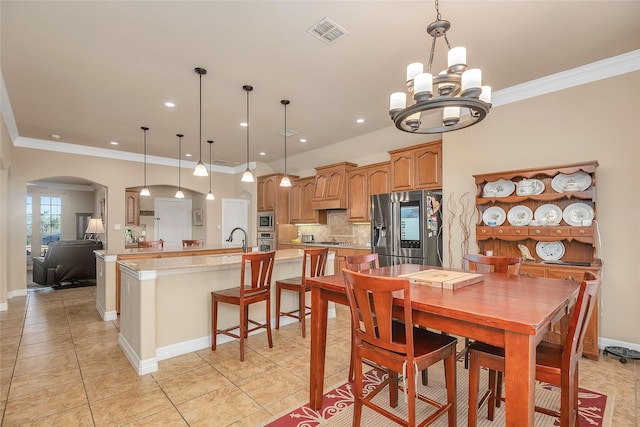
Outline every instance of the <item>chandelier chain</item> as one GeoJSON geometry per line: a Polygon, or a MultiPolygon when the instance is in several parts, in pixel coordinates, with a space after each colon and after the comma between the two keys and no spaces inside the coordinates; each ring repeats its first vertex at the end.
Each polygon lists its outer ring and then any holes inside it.
{"type": "Polygon", "coordinates": [[[439,9],[439,4],[438,0],[435,0],[435,6],[437,14],[436,20],[437,19],[439,22],[441,19],[441,15],[439,9]]]}

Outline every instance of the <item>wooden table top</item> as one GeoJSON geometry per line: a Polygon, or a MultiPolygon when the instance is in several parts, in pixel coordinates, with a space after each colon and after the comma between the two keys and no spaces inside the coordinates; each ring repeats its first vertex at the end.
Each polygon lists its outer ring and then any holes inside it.
{"type": "MultiPolygon", "coordinates": [[[[427,285],[413,284],[411,288],[412,306],[414,310],[457,319],[514,332],[531,335],[540,334],[540,327],[545,328],[562,314],[557,311],[571,306],[579,291],[579,283],[571,281],[489,273],[484,275],[484,281],[455,290],[435,288],[427,285]]],[[[325,290],[345,294],[344,279],[340,274],[307,279],[311,285],[325,290]]],[[[371,270],[367,272],[379,276],[396,277],[400,275],[435,268],[430,266],[404,264],[371,270]]]]}

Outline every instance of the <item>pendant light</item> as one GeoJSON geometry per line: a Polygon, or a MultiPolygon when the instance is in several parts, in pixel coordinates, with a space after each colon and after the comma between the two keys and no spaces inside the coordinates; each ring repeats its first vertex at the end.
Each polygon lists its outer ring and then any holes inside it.
{"type": "Polygon", "coordinates": [[[147,131],[150,129],[147,127],[140,127],[143,131],[144,135],[144,184],[143,188],[140,192],[141,197],[142,196],[150,196],[150,192],[146,184],[146,157],[147,149],[146,151],[147,141],[147,131]]]}
{"type": "Polygon", "coordinates": [[[247,94],[247,102],[246,125],[246,132],[247,158],[246,169],[241,179],[242,182],[254,182],[255,180],[253,175],[249,168],[249,94],[253,89],[253,87],[249,85],[244,85],[242,90],[245,90],[247,94]]]}
{"type": "Polygon", "coordinates": [[[179,199],[183,199],[185,197],[184,194],[181,189],[181,140],[184,135],[182,134],[178,134],[176,135],[179,139],[179,154],[178,158],[179,162],[178,164],[179,180],[179,186],[178,190],[175,195],[175,198],[179,199]]]}
{"type": "Polygon", "coordinates": [[[215,200],[214,194],[212,192],[211,179],[212,181],[212,170],[211,172],[212,164],[212,148],[214,141],[212,140],[208,140],[209,148],[209,163],[210,167],[209,176],[209,192],[206,197],[206,200],[215,200]]]}
{"type": "Polygon", "coordinates": [[[207,170],[202,161],[202,75],[207,74],[207,70],[198,66],[194,71],[199,75],[200,85],[200,99],[199,108],[200,112],[199,121],[199,147],[200,153],[199,160],[194,170],[193,175],[196,176],[207,176],[208,174],[207,170]]]}
{"type": "Polygon", "coordinates": [[[281,100],[281,102],[284,106],[284,175],[280,183],[280,187],[291,187],[291,183],[289,178],[287,174],[287,132],[288,134],[287,125],[287,105],[291,102],[288,100],[281,100]]]}

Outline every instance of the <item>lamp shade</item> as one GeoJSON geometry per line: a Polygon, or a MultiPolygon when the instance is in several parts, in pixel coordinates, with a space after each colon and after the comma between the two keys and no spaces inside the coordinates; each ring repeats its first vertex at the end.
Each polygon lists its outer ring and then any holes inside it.
{"type": "Polygon", "coordinates": [[[105,230],[101,219],[97,218],[90,218],[88,226],[85,232],[87,234],[94,234],[105,233],[105,230]]]}

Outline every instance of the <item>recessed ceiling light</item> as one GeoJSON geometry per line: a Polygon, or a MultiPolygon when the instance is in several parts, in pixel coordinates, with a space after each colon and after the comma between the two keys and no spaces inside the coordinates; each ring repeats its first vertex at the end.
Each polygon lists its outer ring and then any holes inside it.
{"type": "Polygon", "coordinates": [[[247,123],[245,122],[241,122],[240,125],[242,127],[247,127],[247,123]]]}
{"type": "Polygon", "coordinates": [[[52,138],[57,140],[61,138],[61,136],[57,134],[52,134],[50,135],[51,137],[52,138]]]}
{"type": "Polygon", "coordinates": [[[192,157],[192,154],[188,153],[186,153],[185,156],[188,157],[192,157]]]}
{"type": "Polygon", "coordinates": [[[305,138],[301,138],[300,141],[302,143],[306,143],[307,141],[307,139],[305,138]]]}
{"type": "Polygon", "coordinates": [[[362,118],[359,118],[355,121],[359,124],[361,124],[365,122],[366,121],[362,118]]]}
{"type": "Polygon", "coordinates": [[[175,104],[172,102],[168,101],[164,103],[165,106],[171,108],[175,107],[175,104]]]}
{"type": "Polygon", "coordinates": [[[118,145],[118,142],[114,141],[110,141],[110,144],[113,145],[118,145]]]}
{"type": "Polygon", "coordinates": [[[267,154],[264,152],[260,152],[259,155],[264,156],[267,154]]]}

